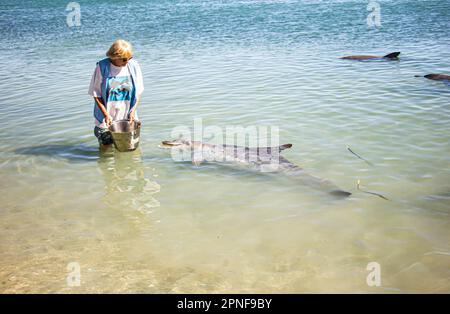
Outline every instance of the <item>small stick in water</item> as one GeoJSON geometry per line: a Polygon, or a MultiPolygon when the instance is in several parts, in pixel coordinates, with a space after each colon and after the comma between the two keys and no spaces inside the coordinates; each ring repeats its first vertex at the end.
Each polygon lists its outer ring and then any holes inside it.
{"type": "Polygon", "coordinates": [[[359,155],[353,151],[351,150],[349,146],[347,146],[347,150],[359,158],[364,161],[368,164],[372,166],[374,166],[373,164],[359,155]]]}
{"type": "Polygon", "coordinates": [[[357,188],[358,190],[363,192],[366,193],[370,194],[375,195],[386,200],[390,200],[389,199],[382,195],[374,192],[367,191],[360,189],[360,180],[358,180],[357,183],[357,188]]]}

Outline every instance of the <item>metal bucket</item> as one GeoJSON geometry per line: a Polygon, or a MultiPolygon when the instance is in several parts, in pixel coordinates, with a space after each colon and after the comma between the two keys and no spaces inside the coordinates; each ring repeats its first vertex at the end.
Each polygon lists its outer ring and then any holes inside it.
{"type": "Polygon", "coordinates": [[[122,152],[135,150],[139,146],[140,137],[141,121],[134,121],[131,125],[128,120],[117,120],[112,123],[109,127],[109,131],[111,132],[115,148],[122,152]]]}

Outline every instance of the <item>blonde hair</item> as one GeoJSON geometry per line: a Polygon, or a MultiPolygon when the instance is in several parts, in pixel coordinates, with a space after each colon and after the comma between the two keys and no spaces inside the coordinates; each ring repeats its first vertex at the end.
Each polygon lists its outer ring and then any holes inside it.
{"type": "Polygon", "coordinates": [[[128,42],[124,40],[120,39],[118,39],[113,43],[109,49],[106,54],[106,56],[112,59],[121,58],[126,58],[128,59],[132,57],[133,53],[133,49],[132,45],[128,42]]]}

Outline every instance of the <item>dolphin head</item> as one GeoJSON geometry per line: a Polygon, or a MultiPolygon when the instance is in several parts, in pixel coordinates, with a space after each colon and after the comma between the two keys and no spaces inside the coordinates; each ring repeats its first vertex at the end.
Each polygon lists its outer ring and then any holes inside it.
{"type": "Polygon", "coordinates": [[[428,74],[424,76],[425,78],[433,80],[438,80],[439,78],[439,74],[428,74]]]}
{"type": "Polygon", "coordinates": [[[192,142],[188,140],[182,139],[184,138],[178,138],[180,139],[170,140],[166,140],[161,142],[161,146],[164,148],[171,148],[176,147],[180,149],[190,149],[192,145],[192,142]]]}

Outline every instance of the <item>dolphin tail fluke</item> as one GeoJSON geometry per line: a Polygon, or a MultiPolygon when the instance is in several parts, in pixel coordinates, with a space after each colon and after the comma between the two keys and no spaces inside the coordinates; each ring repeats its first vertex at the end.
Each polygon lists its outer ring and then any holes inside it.
{"type": "Polygon", "coordinates": [[[391,59],[395,59],[399,57],[397,56],[399,56],[400,52],[392,52],[394,53],[390,53],[384,56],[383,58],[391,59]]]}

